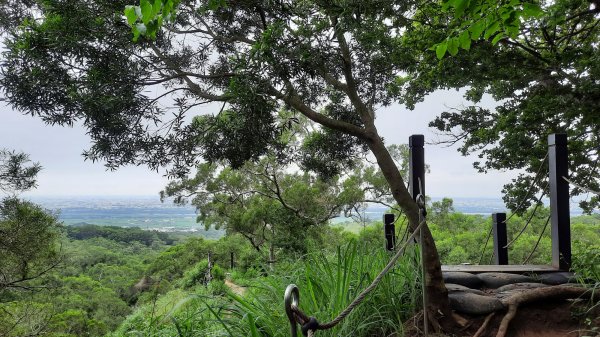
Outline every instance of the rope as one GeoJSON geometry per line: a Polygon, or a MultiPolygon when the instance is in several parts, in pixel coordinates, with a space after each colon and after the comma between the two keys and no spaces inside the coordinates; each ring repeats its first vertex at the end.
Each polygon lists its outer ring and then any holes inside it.
{"type": "MultiPolygon", "coordinates": [[[[533,218],[536,213],[537,210],[542,203],[541,199],[545,196],[545,190],[540,196],[532,212],[523,228],[520,231],[513,240],[512,240],[508,243],[502,248],[506,248],[512,245],[524,232],[529,225],[533,218]]],[[[507,221],[506,219],[505,224],[507,221]]]]}
{"type": "Polygon", "coordinates": [[[360,304],[372,290],[376,288],[383,278],[395,264],[406,248],[410,241],[414,239],[426,221],[422,220],[418,225],[408,239],[390,260],[381,272],[377,276],[368,287],[363,290],[350,304],[331,321],[321,325],[314,317],[310,317],[300,310],[299,305],[299,292],[297,286],[292,284],[287,287],[284,298],[286,308],[286,312],[290,321],[291,327],[291,333],[292,337],[297,337],[297,332],[296,323],[302,324],[302,331],[305,336],[312,337],[315,330],[324,330],[333,328],[351,313],[354,308],[360,304]]]}
{"type": "Polygon", "coordinates": [[[481,254],[478,264],[481,264],[482,261],[489,241],[491,237],[493,230],[493,224],[489,231],[483,248],[481,254]]]}
{"type": "Polygon", "coordinates": [[[523,261],[523,265],[527,263],[537,249],[541,240],[550,221],[551,217],[552,216],[548,216],[547,220],[541,233],[532,251],[527,258],[523,261]]]}
{"type": "MultiPolygon", "coordinates": [[[[521,209],[524,205],[525,202],[528,198],[532,191],[536,181],[537,181],[540,176],[541,171],[544,165],[547,158],[548,158],[548,154],[547,152],[540,165],[534,179],[529,187],[528,191],[525,195],[521,200],[515,209],[515,211],[521,209]]],[[[513,212],[504,222],[508,222],[516,213],[517,212],[513,212]]],[[[546,186],[543,188],[545,191],[547,184],[546,182],[546,186]]]]}
{"type": "Polygon", "coordinates": [[[596,191],[592,189],[584,187],[563,176],[562,178],[569,183],[582,190],[588,193],[596,194],[600,196],[600,191],[596,191]]]}

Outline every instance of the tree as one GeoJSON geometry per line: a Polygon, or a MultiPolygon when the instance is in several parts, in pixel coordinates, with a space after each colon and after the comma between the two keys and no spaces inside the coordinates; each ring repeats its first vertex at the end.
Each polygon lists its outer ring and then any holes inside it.
{"type": "MultiPolygon", "coordinates": [[[[544,165],[548,134],[565,131],[569,137],[571,193],[576,196],[600,190],[600,174],[598,170],[598,161],[600,157],[600,116],[599,112],[600,84],[598,80],[600,69],[598,42],[600,34],[600,5],[595,1],[561,1],[541,2],[542,8],[531,16],[518,17],[520,29],[509,34],[494,32],[481,39],[476,33],[468,52],[460,52],[439,61],[432,51],[427,51],[427,46],[465,31],[473,33],[457,19],[436,20],[432,14],[438,11],[435,4],[420,11],[415,18],[421,23],[410,28],[405,37],[420,44],[422,53],[415,53],[413,63],[397,89],[409,106],[413,106],[428,93],[439,88],[465,88],[465,97],[473,104],[445,112],[430,124],[448,137],[448,143],[460,145],[459,149],[462,154],[477,153],[481,160],[473,164],[482,173],[490,170],[523,169],[522,173],[504,188],[504,200],[512,210],[521,213],[537,202],[548,190],[548,181],[544,165]],[[495,108],[478,106],[485,94],[498,102],[495,108]]],[[[596,194],[591,194],[579,203],[587,212],[600,206],[600,197],[596,194]]]]}
{"type": "MultiPolygon", "coordinates": [[[[19,292],[44,287],[39,284],[40,278],[44,277],[60,263],[60,257],[57,242],[60,232],[60,226],[55,216],[36,204],[11,196],[0,199],[0,305],[0,328],[8,334],[20,332],[15,330],[19,321],[23,320],[27,321],[34,317],[31,330],[39,332],[38,320],[44,321],[49,318],[42,315],[43,308],[27,305],[3,305],[19,297],[19,292]]],[[[0,149],[0,191],[13,194],[35,187],[37,174],[42,167],[37,163],[30,163],[29,157],[23,153],[0,149]]]]}
{"type": "MultiPolygon", "coordinates": [[[[269,261],[274,261],[274,248],[280,248],[304,251],[306,247],[306,233],[310,228],[326,225],[329,221],[343,213],[347,217],[361,217],[360,209],[367,203],[379,203],[394,209],[393,199],[383,176],[375,166],[363,160],[353,164],[355,168],[349,172],[324,179],[307,172],[294,171],[293,167],[279,163],[273,156],[265,156],[257,162],[248,162],[238,169],[233,169],[222,163],[203,163],[198,165],[196,174],[191,177],[173,181],[161,192],[162,199],[169,197],[177,204],[191,203],[198,211],[198,222],[202,222],[206,228],[214,227],[218,229],[224,228],[228,234],[236,233],[245,237],[259,253],[264,245],[269,245],[269,261]]],[[[405,170],[408,162],[408,147],[404,145],[389,147],[395,159],[405,170]]]]}
{"type": "Polygon", "coordinates": [[[30,162],[29,156],[27,154],[4,149],[0,149],[0,190],[6,192],[15,192],[28,190],[35,187],[36,183],[36,175],[41,169],[40,163],[33,163],[28,166],[30,162]]]}
{"type": "MultiPolygon", "coordinates": [[[[127,9],[127,21],[157,37],[154,41],[140,36],[137,44],[131,43],[125,20],[119,13],[125,1],[42,1],[20,25],[7,28],[6,52],[0,81],[7,101],[20,111],[38,116],[49,123],[67,125],[81,120],[92,139],[92,147],[84,154],[91,160],[104,159],[111,168],[127,164],[146,164],[153,168],[167,165],[172,176],[182,177],[202,158],[208,162],[223,161],[235,168],[271,152],[280,160],[298,162],[303,169],[329,177],[352,168],[352,156],[368,151],[372,153],[395,200],[405,213],[413,230],[418,226],[419,210],[374,123],[378,108],[398,99],[392,88],[413,51],[403,45],[402,33],[412,25],[416,3],[389,1],[330,2],[312,1],[267,2],[257,1],[181,1],[175,19],[162,30],[152,29],[171,17],[169,3],[142,1],[140,7],[127,9]],[[285,154],[286,144],[281,138],[302,117],[317,124],[291,158],[285,154]],[[159,83],[165,88],[155,97],[147,97],[142,91],[159,83]],[[218,114],[202,114],[200,107],[207,104],[222,106],[218,114]],[[191,123],[186,123],[186,114],[196,114],[191,123]],[[162,108],[170,103],[171,109],[162,108]]],[[[423,244],[431,312],[450,314],[438,256],[431,234],[425,225],[423,244]]]]}

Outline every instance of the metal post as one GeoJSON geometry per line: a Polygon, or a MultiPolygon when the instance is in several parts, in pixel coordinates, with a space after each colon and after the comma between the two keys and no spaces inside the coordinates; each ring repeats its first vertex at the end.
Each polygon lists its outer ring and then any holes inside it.
{"type": "MultiPolygon", "coordinates": [[[[420,211],[419,221],[424,221],[425,211],[425,172],[424,149],[424,135],[413,135],[409,137],[409,190],[414,201],[419,205],[420,211]],[[420,200],[417,199],[420,195],[420,200]]],[[[423,230],[420,231],[422,273],[423,283],[423,307],[424,335],[428,336],[428,321],[427,308],[428,306],[426,274],[425,257],[423,242],[423,230]]]]}
{"type": "Polygon", "coordinates": [[[507,238],[506,217],[506,213],[492,213],[493,225],[494,250],[495,264],[497,265],[508,265],[508,257],[507,238]]]}
{"type": "Polygon", "coordinates": [[[553,267],[567,271],[571,268],[571,253],[570,222],[569,199],[569,183],[563,178],[568,178],[568,159],[567,134],[551,134],[548,138],[549,176],[551,217],[552,259],[552,263],[553,267]]]}
{"type": "Polygon", "coordinates": [[[394,214],[384,214],[383,217],[384,226],[384,230],[386,241],[386,249],[389,251],[393,251],[395,248],[395,231],[394,218],[394,214]]]}
{"type": "Polygon", "coordinates": [[[234,269],[234,252],[231,252],[230,255],[230,265],[231,269],[234,269]]]}
{"type": "Polygon", "coordinates": [[[424,150],[424,135],[413,135],[409,137],[409,185],[412,198],[416,201],[417,196],[421,194],[425,197],[425,173],[424,150]]]}

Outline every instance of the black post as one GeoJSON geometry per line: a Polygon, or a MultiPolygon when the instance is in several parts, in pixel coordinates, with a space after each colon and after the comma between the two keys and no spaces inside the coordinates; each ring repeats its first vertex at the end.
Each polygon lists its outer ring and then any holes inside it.
{"type": "Polygon", "coordinates": [[[424,135],[413,135],[409,137],[409,186],[411,195],[414,201],[419,194],[423,194],[425,197],[425,173],[424,150],[424,135]]]}
{"type": "MultiPolygon", "coordinates": [[[[417,202],[417,198],[421,193],[424,203],[426,194],[425,189],[425,171],[424,148],[424,135],[413,135],[409,137],[409,190],[414,201],[417,202]]],[[[427,288],[425,258],[423,246],[421,246],[422,275],[423,289],[427,288]]],[[[427,310],[423,310],[424,331],[424,335],[428,336],[428,325],[427,310]]],[[[423,291],[423,308],[428,307],[427,291],[423,291]]],[[[420,242],[423,243],[423,232],[421,229],[420,234],[420,242]]],[[[424,209],[422,209],[422,214],[424,217],[424,209]]]]}
{"type": "Polygon", "coordinates": [[[492,213],[493,225],[494,249],[494,256],[496,265],[508,265],[508,250],[506,246],[507,244],[506,213],[492,213]]]}
{"type": "Polygon", "coordinates": [[[569,183],[563,178],[568,178],[568,159],[567,138],[567,134],[551,134],[548,138],[549,176],[551,217],[552,231],[551,229],[552,247],[552,263],[553,267],[567,271],[571,268],[571,253],[570,222],[569,199],[569,183]]]}
{"type": "Polygon", "coordinates": [[[395,231],[394,218],[394,214],[387,214],[387,213],[383,215],[384,229],[385,236],[386,240],[386,249],[389,251],[393,251],[395,248],[395,231]]]}
{"type": "Polygon", "coordinates": [[[231,269],[234,269],[234,252],[231,252],[230,255],[230,265],[231,269]]]}

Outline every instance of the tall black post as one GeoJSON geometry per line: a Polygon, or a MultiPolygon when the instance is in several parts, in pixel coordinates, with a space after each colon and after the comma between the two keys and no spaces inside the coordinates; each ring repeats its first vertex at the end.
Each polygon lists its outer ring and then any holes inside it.
{"type": "MultiPolygon", "coordinates": [[[[414,201],[417,202],[417,197],[421,194],[425,202],[425,171],[424,148],[424,135],[411,135],[409,139],[409,190],[414,201]]],[[[427,285],[426,276],[426,270],[423,245],[421,248],[422,273],[423,283],[423,289],[425,289],[427,285]]],[[[423,318],[424,324],[424,333],[426,337],[428,334],[428,323],[427,312],[425,309],[423,318]]],[[[427,292],[423,290],[423,308],[427,307],[429,302],[427,296],[427,292]]],[[[420,242],[423,243],[423,232],[421,229],[420,234],[420,242]]]]}
{"type": "Polygon", "coordinates": [[[425,195],[425,173],[424,150],[424,135],[413,135],[409,137],[409,185],[412,198],[416,201],[416,197],[420,194],[425,195]]]}
{"type": "Polygon", "coordinates": [[[394,214],[391,214],[387,213],[383,215],[384,229],[385,236],[386,240],[386,249],[389,251],[393,251],[395,248],[395,231],[394,218],[394,214]]]}
{"type": "Polygon", "coordinates": [[[230,252],[230,268],[233,269],[234,269],[234,252],[230,252]]]}
{"type": "Polygon", "coordinates": [[[551,134],[548,138],[549,175],[550,195],[551,219],[552,231],[551,229],[552,245],[552,263],[553,267],[566,271],[570,269],[571,265],[571,247],[569,197],[569,183],[563,178],[568,178],[568,159],[567,138],[567,134],[551,134]]]}
{"type": "Polygon", "coordinates": [[[506,213],[492,213],[493,225],[494,251],[494,257],[496,265],[508,265],[508,257],[507,238],[506,217],[506,213]]]}

